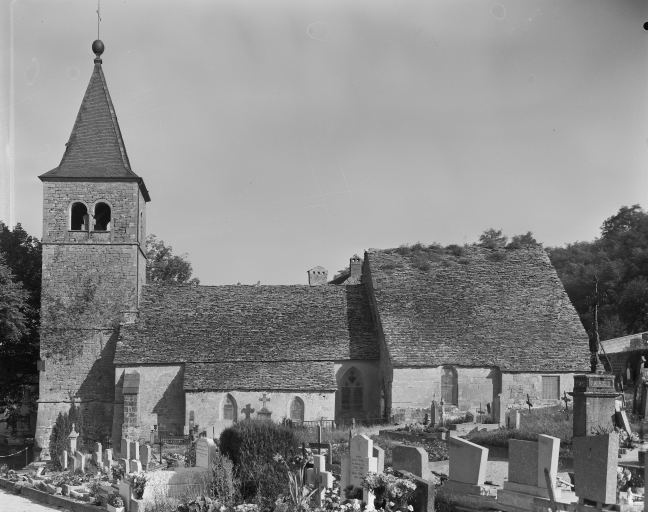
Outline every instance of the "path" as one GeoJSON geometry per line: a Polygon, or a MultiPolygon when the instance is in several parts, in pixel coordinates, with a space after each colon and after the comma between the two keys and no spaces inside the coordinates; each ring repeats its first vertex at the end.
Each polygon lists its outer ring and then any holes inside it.
{"type": "Polygon", "coordinates": [[[69,512],[68,508],[48,506],[36,502],[19,495],[14,494],[4,489],[0,489],[0,511],[5,512],[69,512]]]}

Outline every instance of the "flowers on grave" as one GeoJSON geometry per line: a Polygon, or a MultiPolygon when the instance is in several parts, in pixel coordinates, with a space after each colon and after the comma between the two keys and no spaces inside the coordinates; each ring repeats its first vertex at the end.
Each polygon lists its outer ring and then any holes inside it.
{"type": "Polygon", "coordinates": [[[115,508],[125,507],[124,506],[124,502],[120,495],[116,493],[113,493],[108,497],[107,502],[110,505],[115,508]]]}
{"type": "Polygon", "coordinates": [[[146,475],[143,473],[135,473],[131,478],[131,488],[134,499],[142,499],[147,479],[146,475]]]}
{"type": "Polygon", "coordinates": [[[396,475],[392,468],[387,468],[384,473],[375,473],[371,472],[366,475],[362,482],[362,487],[371,491],[375,496],[375,506],[389,512],[412,510],[408,507],[408,502],[413,495],[416,488],[416,484],[408,478],[396,475]]]}
{"type": "Polygon", "coordinates": [[[309,504],[312,497],[316,490],[310,486],[305,482],[306,472],[306,465],[312,461],[311,450],[305,450],[305,455],[298,455],[286,460],[281,454],[276,454],[272,457],[274,461],[284,466],[288,473],[289,487],[289,496],[287,497],[288,507],[290,511],[305,511],[309,510],[309,504]]]}
{"type": "Polygon", "coordinates": [[[111,467],[111,471],[112,477],[115,481],[119,481],[123,479],[125,474],[125,472],[124,468],[120,465],[116,465],[111,467]]]}

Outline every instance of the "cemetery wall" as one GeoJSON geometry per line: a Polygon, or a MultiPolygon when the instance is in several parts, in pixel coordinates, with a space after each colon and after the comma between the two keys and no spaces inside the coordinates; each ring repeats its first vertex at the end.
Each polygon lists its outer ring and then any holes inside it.
{"type": "Polygon", "coordinates": [[[502,396],[509,407],[526,407],[527,395],[528,394],[534,406],[547,406],[560,404],[560,397],[562,397],[564,392],[570,393],[573,389],[574,381],[574,373],[502,373],[502,396]],[[543,376],[548,377],[559,377],[559,397],[552,399],[543,399],[543,376]]]}
{"type": "MultiPolygon", "coordinates": [[[[123,382],[125,373],[138,372],[140,376],[139,392],[137,398],[138,420],[138,428],[135,432],[141,438],[148,440],[154,424],[161,430],[165,430],[170,434],[182,435],[185,418],[185,400],[183,386],[183,367],[179,365],[171,365],[169,366],[144,366],[123,368],[118,366],[115,371],[115,419],[113,423],[113,441],[121,439],[124,414],[124,399],[122,391],[123,382]]],[[[129,434],[134,436],[134,432],[129,434]]]]}
{"type": "MultiPolygon", "coordinates": [[[[443,372],[442,366],[430,368],[393,368],[392,397],[392,415],[400,417],[404,420],[422,420],[429,409],[432,400],[440,401],[441,395],[441,376],[443,372]]],[[[492,403],[494,385],[497,386],[500,372],[492,368],[478,368],[454,367],[457,373],[458,393],[458,407],[462,410],[477,410],[481,406],[485,411],[487,403],[492,403]]]]}
{"type": "Polygon", "coordinates": [[[327,416],[327,418],[350,418],[354,417],[357,419],[381,418],[380,403],[380,369],[378,361],[346,361],[342,363],[335,363],[334,369],[339,390],[346,373],[350,368],[354,367],[360,372],[363,382],[363,401],[364,407],[362,411],[342,411],[340,396],[339,392],[335,394],[335,416],[327,416]]]}
{"type": "MultiPolygon", "coordinates": [[[[194,423],[211,433],[211,428],[216,426],[216,436],[226,427],[231,425],[231,421],[224,419],[223,412],[226,396],[229,395],[234,399],[236,407],[236,416],[238,420],[245,419],[245,414],[241,411],[249,405],[255,412],[251,414],[251,418],[256,418],[258,412],[263,406],[259,399],[263,396],[263,391],[245,391],[235,390],[230,392],[214,391],[186,392],[185,425],[189,425],[189,417],[192,410],[194,415],[194,423]]],[[[272,412],[271,420],[278,421],[290,417],[290,404],[296,396],[304,401],[304,420],[318,420],[322,418],[333,419],[335,411],[335,392],[298,393],[292,392],[278,392],[268,391],[267,395],[270,399],[265,406],[272,412]]]]}

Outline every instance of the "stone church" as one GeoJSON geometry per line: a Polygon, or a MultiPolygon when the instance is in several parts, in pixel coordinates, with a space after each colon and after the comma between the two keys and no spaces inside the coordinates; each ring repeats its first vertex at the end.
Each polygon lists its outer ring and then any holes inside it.
{"type": "Polygon", "coordinates": [[[131,167],[102,68],[103,42],[93,42],[94,68],[60,164],[39,177],[43,183],[43,260],[41,348],[37,443],[46,450],[55,417],[75,403],[84,409],[86,435],[101,442],[111,437],[115,446],[122,436],[148,439],[152,428],[179,436],[195,425],[214,433],[243,418],[303,421],[326,419],[335,421],[422,418],[433,399],[462,410],[487,410],[499,394],[510,408],[525,403],[528,394],[536,405],[557,403],[563,392],[572,390],[574,373],[588,371],[588,337],[543,249],[491,250],[475,247],[370,250],[351,259],[348,273],[331,281],[321,266],[308,271],[308,285],[261,286],[146,285],[146,204],[152,199],[143,180],[131,167]]]}

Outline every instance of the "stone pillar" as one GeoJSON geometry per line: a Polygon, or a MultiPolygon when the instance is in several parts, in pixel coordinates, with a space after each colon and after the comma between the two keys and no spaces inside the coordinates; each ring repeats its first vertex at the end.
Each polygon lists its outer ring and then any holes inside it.
{"type": "Polygon", "coordinates": [[[614,427],[615,401],[618,394],[614,387],[614,376],[610,374],[583,374],[574,376],[574,388],[572,393],[573,399],[573,437],[590,436],[599,428],[609,430],[614,427]]]}

